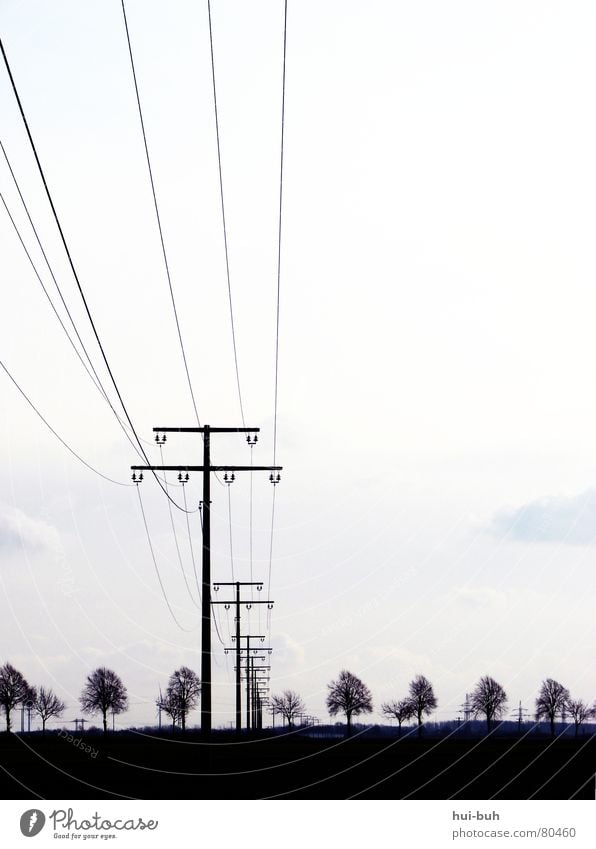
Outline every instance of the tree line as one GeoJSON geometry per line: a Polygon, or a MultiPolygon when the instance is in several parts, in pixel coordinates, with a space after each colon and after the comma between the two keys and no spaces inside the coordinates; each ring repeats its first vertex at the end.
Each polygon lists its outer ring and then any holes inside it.
{"type": "MultiPolygon", "coordinates": [[[[11,713],[21,705],[39,716],[45,734],[47,720],[61,717],[67,707],[51,688],[30,686],[22,673],[7,663],[0,667],[0,708],[4,710],[7,732],[11,732],[11,713]]],[[[79,700],[82,712],[88,715],[101,715],[105,734],[108,714],[117,715],[129,710],[127,689],[118,675],[107,667],[98,667],[87,676],[79,700]]],[[[574,724],[576,736],[581,725],[596,716],[596,704],[591,706],[583,700],[571,698],[569,690],[556,680],[547,677],[542,683],[535,704],[535,719],[548,721],[554,737],[556,717],[565,718],[568,714],[574,724]]],[[[353,718],[374,711],[371,691],[361,679],[348,670],[343,670],[327,686],[326,706],[330,716],[344,715],[346,719],[346,734],[351,734],[353,718]]],[[[178,726],[185,730],[188,713],[199,705],[201,687],[198,674],[183,665],[170,676],[165,693],[161,692],[155,703],[158,709],[170,717],[173,729],[178,726]]],[[[420,735],[425,720],[439,705],[429,678],[419,674],[410,682],[406,696],[382,702],[380,711],[383,716],[398,722],[398,736],[403,724],[415,718],[420,735]]],[[[505,690],[495,679],[487,675],[479,680],[470,696],[469,709],[474,718],[484,717],[488,732],[506,713],[508,699],[505,690]]],[[[291,729],[297,718],[305,713],[306,707],[300,695],[291,689],[271,697],[270,713],[282,715],[291,729]]]]}
{"type": "MultiPolygon", "coordinates": [[[[568,714],[574,724],[576,736],[581,725],[596,716],[596,704],[591,706],[582,700],[571,698],[569,690],[551,677],[543,681],[535,703],[535,721],[549,720],[552,737],[555,733],[555,724],[557,717],[565,718],[568,714]]],[[[346,718],[346,734],[351,734],[353,717],[373,713],[372,693],[360,678],[347,670],[342,670],[337,679],[329,683],[326,704],[331,717],[342,713],[346,718]]],[[[439,706],[431,682],[423,675],[417,675],[409,684],[407,695],[383,702],[380,709],[381,715],[398,722],[398,736],[403,724],[415,718],[420,735],[425,719],[439,706]]],[[[487,675],[479,680],[470,696],[469,707],[470,713],[474,718],[483,717],[489,733],[497,720],[501,720],[506,712],[508,699],[504,688],[494,679],[487,675]]],[[[304,703],[297,693],[288,689],[280,696],[272,697],[272,709],[284,716],[291,728],[294,718],[305,711],[304,703]]]]}
{"type": "MultiPolygon", "coordinates": [[[[18,706],[30,710],[40,718],[44,735],[48,720],[62,717],[67,705],[49,688],[31,686],[20,671],[7,662],[0,669],[0,707],[4,712],[7,732],[11,731],[11,714],[18,706]]],[[[79,700],[82,713],[92,716],[101,714],[104,734],[108,729],[108,714],[118,715],[127,711],[129,706],[127,689],[118,675],[107,667],[99,667],[87,675],[79,700]]],[[[200,682],[195,672],[183,666],[171,675],[164,696],[161,692],[155,704],[172,718],[173,724],[180,724],[184,730],[189,711],[197,706],[200,694],[200,682]]]]}

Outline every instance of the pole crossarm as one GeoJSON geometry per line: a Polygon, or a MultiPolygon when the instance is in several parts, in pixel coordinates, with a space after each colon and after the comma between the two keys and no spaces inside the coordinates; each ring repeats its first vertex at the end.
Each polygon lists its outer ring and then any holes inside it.
{"type": "Polygon", "coordinates": [[[217,582],[217,581],[213,583],[214,588],[221,586],[238,586],[236,585],[245,586],[263,586],[264,582],[262,581],[245,582],[240,581],[228,582],[217,582]]]}
{"type": "MultiPolygon", "coordinates": [[[[276,602],[269,600],[259,600],[251,601],[243,600],[241,604],[250,606],[254,604],[273,604],[276,602]]],[[[231,605],[235,604],[235,600],[229,601],[221,601],[212,601],[211,604],[224,604],[231,605]]]]}
{"type": "Polygon", "coordinates": [[[131,465],[130,469],[134,471],[166,471],[189,472],[228,472],[279,471],[283,470],[283,466],[253,466],[211,465],[207,466],[201,465],[131,465]]]}
{"type": "Polygon", "coordinates": [[[191,433],[202,433],[206,432],[217,433],[257,433],[261,431],[259,427],[250,428],[242,427],[221,427],[205,426],[203,427],[154,427],[152,432],[168,432],[191,433]]]}

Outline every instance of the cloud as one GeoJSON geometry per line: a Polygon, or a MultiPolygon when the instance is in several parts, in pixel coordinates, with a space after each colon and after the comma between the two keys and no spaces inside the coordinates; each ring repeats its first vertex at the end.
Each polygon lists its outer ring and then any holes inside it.
{"type": "Polygon", "coordinates": [[[489,525],[489,530],[493,535],[517,541],[547,543],[555,542],[570,545],[590,545],[596,543],[596,487],[574,496],[553,496],[535,500],[512,510],[497,512],[489,525]]]}
{"type": "Polygon", "coordinates": [[[14,550],[24,548],[35,552],[46,551],[57,553],[61,551],[60,537],[56,528],[41,519],[31,517],[18,508],[0,504],[0,550],[14,550]]]}
{"type": "Polygon", "coordinates": [[[459,602],[469,608],[494,610],[505,607],[507,601],[507,597],[505,593],[488,586],[482,586],[480,587],[463,587],[458,590],[455,596],[455,601],[459,602]]]}

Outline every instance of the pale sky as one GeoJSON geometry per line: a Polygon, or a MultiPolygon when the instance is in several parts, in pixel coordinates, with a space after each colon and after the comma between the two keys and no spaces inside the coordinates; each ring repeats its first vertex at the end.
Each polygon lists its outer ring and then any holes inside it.
{"type": "MultiPolygon", "coordinates": [[[[593,107],[595,7],[589,2],[318,2],[289,0],[277,459],[285,468],[277,496],[271,589],[272,690],[295,688],[323,721],[326,683],[347,667],[371,687],[376,711],[385,698],[402,696],[415,673],[429,676],[439,699],[438,719],[452,719],[480,676],[489,673],[505,686],[512,710],[520,699],[529,710],[543,677],[557,677],[578,697],[594,700],[594,604],[596,360],[594,348],[596,189],[596,119],[593,107]]],[[[142,494],[165,590],[186,633],[174,624],[160,594],[134,490],[107,483],[80,465],[46,429],[1,373],[0,662],[12,661],[32,683],[51,685],[68,701],[67,719],[81,714],[76,702],[87,672],[105,663],[121,674],[133,702],[123,724],[153,723],[158,689],[183,662],[199,671],[198,617],[181,577],[167,505],[155,483],[146,479],[142,494]]],[[[2,0],[0,11],[2,37],[69,245],[110,362],[139,434],[150,441],[153,426],[194,425],[157,233],[119,1],[2,0]]],[[[219,198],[206,3],[128,0],[127,11],[172,280],[201,420],[219,426],[239,426],[219,198]]],[[[271,463],[283,1],[214,0],[212,7],[232,291],[246,423],[263,428],[254,463],[271,463]]],[[[0,205],[0,357],[59,434],[95,468],[126,483],[136,456],[70,347],[0,205]]],[[[4,68],[0,72],[0,134],[69,306],[103,379],[104,371],[53,223],[4,68]]],[[[271,488],[266,475],[254,476],[253,576],[268,582],[271,488]]],[[[249,486],[246,476],[231,489],[234,577],[249,580],[249,486]]],[[[227,491],[214,483],[213,577],[231,581],[227,491]]],[[[225,657],[214,632],[214,726],[233,719],[233,659],[225,657]]],[[[50,292],[55,294],[5,164],[0,157],[0,188],[50,292]]],[[[200,462],[200,437],[171,437],[163,454],[166,462],[200,462]]],[[[247,462],[248,452],[240,437],[213,437],[216,462],[247,462]]],[[[184,515],[174,511],[184,567],[192,573],[184,515]]],[[[195,474],[186,495],[196,507],[202,481],[195,474]]],[[[200,560],[200,525],[191,515],[195,553],[200,560]]],[[[268,624],[251,610],[251,632],[268,624]]]]}

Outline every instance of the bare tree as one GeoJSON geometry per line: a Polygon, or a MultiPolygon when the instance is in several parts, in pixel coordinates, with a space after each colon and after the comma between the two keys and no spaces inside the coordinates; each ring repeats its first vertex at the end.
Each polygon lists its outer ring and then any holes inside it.
{"type": "Polygon", "coordinates": [[[80,699],[82,711],[91,715],[97,713],[102,713],[104,734],[107,734],[107,713],[119,714],[128,710],[128,701],[127,690],[119,676],[112,670],[102,667],[93,671],[87,678],[80,699]]]}
{"type": "Polygon", "coordinates": [[[575,736],[578,736],[579,728],[582,724],[596,715],[596,708],[590,706],[581,699],[575,700],[569,699],[566,704],[566,708],[569,712],[574,722],[575,728],[575,736]]]}
{"type": "Polygon", "coordinates": [[[4,709],[6,721],[6,731],[11,732],[11,711],[20,704],[27,702],[32,697],[32,689],[28,684],[24,676],[9,663],[5,663],[0,669],[0,706],[4,709]]]}
{"type": "Polygon", "coordinates": [[[409,684],[409,700],[412,704],[414,710],[413,715],[417,716],[418,728],[418,734],[421,735],[422,727],[423,717],[430,714],[437,707],[438,703],[431,684],[429,680],[423,675],[419,675],[409,684]]]}
{"type": "Polygon", "coordinates": [[[401,727],[403,722],[407,721],[413,717],[415,713],[414,705],[410,699],[405,698],[400,700],[393,700],[386,702],[381,705],[381,713],[392,719],[396,719],[398,723],[398,736],[401,736],[401,727]]]}
{"type": "Polygon", "coordinates": [[[45,735],[46,723],[49,718],[61,716],[67,706],[51,689],[47,689],[42,686],[36,694],[32,705],[33,709],[39,716],[42,722],[42,734],[45,735]]]}
{"type": "Polygon", "coordinates": [[[271,711],[277,714],[281,714],[287,721],[290,729],[293,725],[294,719],[300,714],[304,713],[306,709],[305,705],[301,697],[294,691],[290,690],[286,690],[280,695],[273,695],[271,701],[271,711]]]}
{"type": "Polygon", "coordinates": [[[565,709],[570,697],[569,691],[561,684],[552,678],[548,678],[542,682],[540,693],[536,700],[536,720],[549,719],[551,728],[551,736],[555,736],[555,722],[557,714],[562,714],[565,709]]]}
{"type": "Polygon", "coordinates": [[[487,729],[488,734],[491,729],[491,725],[494,719],[500,718],[506,709],[507,700],[507,696],[503,687],[490,676],[483,676],[478,683],[471,695],[470,706],[475,716],[482,714],[486,717],[487,729]]]}
{"type": "Polygon", "coordinates": [[[343,712],[346,716],[347,722],[346,734],[351,735],[351,721],[353,716],[372,712],[372,695],[367,686],[356,676],[346,670],[341,670],[337,680],[328,684],[328,693],[326,701],[329,714],[333,716],[343,712]]]}
{"type": "Polygon", "coordinates": [[[172,731],[174,731],[176,724],[180,721],[181,715],[181,709],[180,702],[176,694],[167,689],[164,696],[160,691],[160,695],[156,702],[157,707],[167,715],[169,716],[172,722],[172,731]]]}
{"type": "Polygon", "coordinates": [[[169,698],[170,706],[177,710],[178,716],[183,731],[185,731],[187,713],[197,707],[200,698],[201,688],[200,680],[198,676],[194,671],[184,665],[174,672],[170,677],[168,684],[166,698],[169,698]]]}

